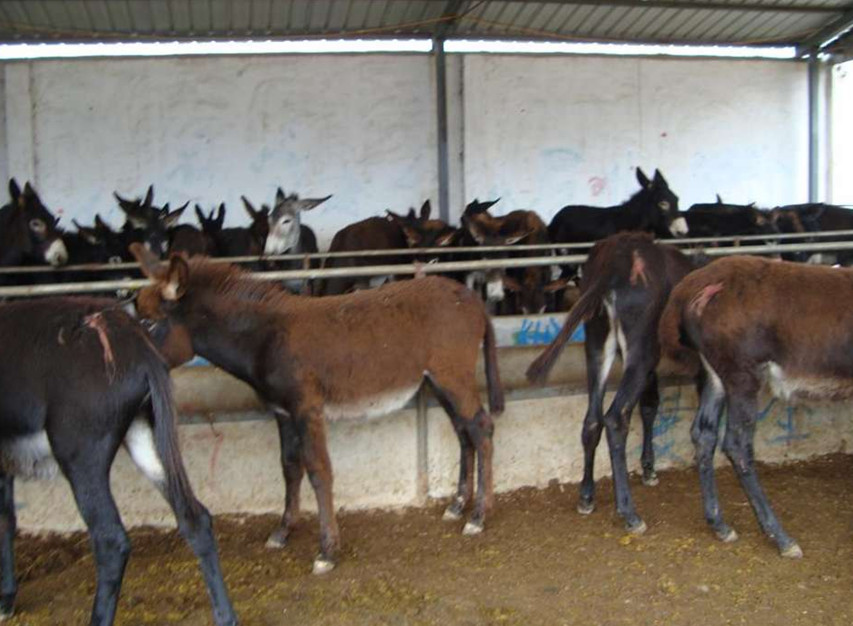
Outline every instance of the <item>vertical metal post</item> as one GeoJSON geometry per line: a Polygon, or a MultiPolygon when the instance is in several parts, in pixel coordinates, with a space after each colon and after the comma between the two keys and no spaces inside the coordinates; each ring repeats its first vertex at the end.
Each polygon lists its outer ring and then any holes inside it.
{"type": "Polygon", "coordinates": [[[426,390],[423,385],[416,396],[416,425],[417,447],[416,457],[417,461],[417,473],[416,496],[419,503],[425,503],[429,494],[428,427],[427,415],[428,411],[426,394],[426,390]]]}
{"type": "Polygon", "coordinates": [[[446,62],[443,37],[436,37],[433,41],[433,48],[435,60],[436,94],[437,128],[438,183],[439,218],[446,222],[450,222],[449,207],[449,164],[447,96],[446,62]]]}
{"type": "Polygon", "coordinates": [[[808,64],[808,125],[809,129],[808,152],[809,183],[808,188],[810,202],[818,202],[820,190],[820,159],[819,150],[821,145],[820,138],[820,81],[821,65],[816,52],[812,52],[809,57],[808,64]]]}

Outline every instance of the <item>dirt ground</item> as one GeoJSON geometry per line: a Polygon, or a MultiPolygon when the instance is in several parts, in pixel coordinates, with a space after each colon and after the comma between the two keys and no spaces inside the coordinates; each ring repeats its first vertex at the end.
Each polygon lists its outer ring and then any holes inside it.
{"type": "MultiPolygon", "coordinates": [[[[598,510],[587,518],[576,513],[577,485],[554,485],[544,490],[526,489],[499,497],[484,534],[473,538],[460,535],[462,523],[441,522],[441,505],[402,512],[341,513],[340,519],[344,550],[339,568],[322,578],[310,573],[318,535],[314,517],[305,520],[287,550],[267,551],[263,543],[277,520],[274,516],[216,519],[216,528],[227,582],[238,613],[244,625],[315,624],[330,625],[353,624],[526,624],[853,624],[853,456],[834,456],[803,464],[760,468],[767,491],[789,533],[798,540],[806,556],[800,561],[783,560],[761,533],[730,468],[719,471],[721,497],[728,520],[739,531],[740,541],[726,546],[717,541],[704,524],[695,471],[663,472],[659,487],[647,488],[633,480],[638,509],[650,527],[644,537],[625,536],[613,513],[611,482],[600,480],[598,510]]],[[[176,532],[142,529],[131,532],[134,549],[126,573],[117,624],[211,624],[208,601],[193,557],[176,532]]],[[[17,539],[17,568],[20,584],[16,615],[9,625],[85,624],[94,588],[94,569],[86,535],[17,539]]]]}

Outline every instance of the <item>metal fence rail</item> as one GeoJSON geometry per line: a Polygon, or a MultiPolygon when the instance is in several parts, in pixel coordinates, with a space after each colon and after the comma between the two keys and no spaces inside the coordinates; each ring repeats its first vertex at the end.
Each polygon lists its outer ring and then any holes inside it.
{"type": "MultiPolygon", "coordinates": [[[[247,263],[286,261],[302,261],[306,263],[312,260],[320,260],[332,258],[361,258],[394,256],[441,255],[464,253],[486,253],[542,251],[585,250],[591,248],[596,242],[583,242],[581,243],[558,243],[503,246],[487,246],[412,248],[339,252],[326,252],[261,256],[219,257],[210,258],[213,262],[234,263],[240,264],[247,263]]],[[[731,243],[736,245],[742,242],[750,243],[759,241],[774,242],[802,239],[853,238],[853,230],[839,230],[808,233],[786,233],[763,235],[751,235],[720,237],[705,237],[656,240],[662,243],[684,247],[713,243],[731,243]]],[[[32,266],[0,267],[0,274],[31,274],[85,272],[131,269],[138,268],[138,263],[132,262],[93,264],[66,266],[56,268],[48,266],[32,266]]]]}
{"type": "MultiPolygon", "coordinates": [[[[309,269],[253,272],[251,276],[260,280],[318,279],[327,278],[441,274],[467,271],[578,264],[586,260],[586,254],[519,258],[487,259],[465,261],[418,263],[379,265],[348,268],[309,269]]],[[[130,290],[138,289],[150,283],[147,279],[123,279],[115,280],[0,287],[0,297],[22,297],[65,294],[100,293],[125,289],[130,290]]],[[[853,241],[840,242],[817,242],[797,244],[771,244],[721,247],[683,250],[686,254],[701,253],[711,257],[738,254],[764,255],[797,252],[830,252],[842,250],[853,250],[853,241]]],[[[518,247],[512,246],[513,251],[518,247]]]]}

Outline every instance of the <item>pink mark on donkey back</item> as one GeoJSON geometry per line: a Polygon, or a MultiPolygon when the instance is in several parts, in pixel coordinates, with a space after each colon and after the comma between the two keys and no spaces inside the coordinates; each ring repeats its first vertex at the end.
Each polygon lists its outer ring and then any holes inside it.
{"type": "Polygon", "coordinates": [[[723,283],[715,283],[704,287],[691,299],[689,306],[690,310],[698,316],[702,315],[705,308],[714,296],[723,290],[723,283]]]}
{"type": "Polygon", "coordinates": [[[646,264],[638,250],[634,250],[632,254],[633,262],[630,277],[630,285],[635,286],[638,284],[638,280],[642,282],[644,286],[648,286],[648,277],[646,273],[646,264]]]}
{"type": "Polygon", "coordinates": [[[103,315],[100,313],[95,313],[85,317],[84,320],[86,326],[96,331],[103,350],[103,355],[107,376],[110,381],[114,380],[115,374],[115,363],[113,351],[107,334],[106,325],[103,315]]]}

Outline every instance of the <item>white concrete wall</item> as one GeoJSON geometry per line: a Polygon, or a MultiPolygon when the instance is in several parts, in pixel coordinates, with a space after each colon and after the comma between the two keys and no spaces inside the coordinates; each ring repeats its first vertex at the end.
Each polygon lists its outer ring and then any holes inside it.
{"type": "Polygon", "coordinates": [[[247,221],[239,197],[243,193],[258,204],[272,201],[277,184],[306,196],[335,194],[333,198],[304,219],[325,242],[344,224],[391,209],[404,210],[436,194],[435,115],[430,58],[425,55],[296,56],[73,60],[7,64],[7,150],[10,175],[34,179],[47,204],[88,223],[98,211],[117,224],[124,222],[110,194],[141,195],[149,183],[155,182],[156,198],[182,203],[189,200],[209,206],[224,200],[229,208],[228,223],[238,225],[247,221]]]}
{"type": "MultiPolygon", "coordinates": [[[[340,226],[390,208],[404,210],[428,197],[438,200],[433,60],[429,55],[297,56],[71,60],[8,63],[5,67],[5,150],[0,150],[0,173],[34,179],[49,205],[87,222],[99,211],[118,224],[123,220],[111,196],[113,189],[133,196],[155,181],[158,198],[203,203],[228,202],[230,225],[246,220],[238,197],[244,193],[257,202],[270,201],[277,184],[305,195],[335,195],[306,219],[325,243],[340,226]]],[[[448,55],[452,218],[456,219],[466,199],[502,196],[498,210],[531,207],[549,216],[566,203],[614,204],[625,200],[636,188],[632,167],[662,168],[684,206],[711,199],[719,191],[726,200],[769,205],[807,200],[807,83],[804,63],[769,61],[486,55],[448,55]]]]}
{"type": "Polygon", "coordinates": [[[496,209],[532,208],[549,217],[567,203],[620,204],[638,188],[631,168],[640,164],[650,175],[657,166],[663,171],[685,210],[691,203],[712,201],[717,192],[730,202],[755,202],[767,206],[808,200],[807,69],[804,63],[767,61],[584,57],[548,57],[472,55],[465,58],[465,197],[503,197],[496,209]]]}
{"type": "Polygon", "coordinates": [[[832,77],[832,115],[831,138],[832,160],[831,172],[832,180],[830,201],[837,204],[844,204],[853,205],[853,61],[849,61],[833,68],[832,77]]]}

